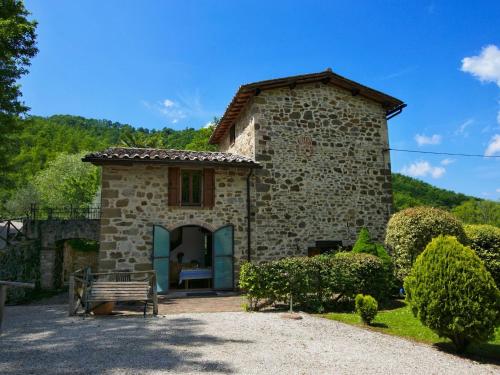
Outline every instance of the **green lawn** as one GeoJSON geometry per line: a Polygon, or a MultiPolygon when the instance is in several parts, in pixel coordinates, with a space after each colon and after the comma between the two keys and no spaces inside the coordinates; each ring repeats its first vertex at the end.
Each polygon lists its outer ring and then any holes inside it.
{"type": "MultiPolygon", "coordinates": [[[[405,306],[380,311],[371,326],[364,325],[357,314],[352,312],[348,313],[330,313],[321,315],[327,319],[336,320],[345,323],[362,327],[384,333],[398,336],[429,344],[438,344],[444,346],[445,349],[450,349],[451,345],[450,341],[446,339],[440,338],[432,331],[428,328],[422,325],[420,321],[414,317],[409,307],[405,306]]],[[[486,344],[471,346],[468,350],[468,354],[475,357],[500,361],[500,327],[497,327],[495,338],[486,344]]]]}

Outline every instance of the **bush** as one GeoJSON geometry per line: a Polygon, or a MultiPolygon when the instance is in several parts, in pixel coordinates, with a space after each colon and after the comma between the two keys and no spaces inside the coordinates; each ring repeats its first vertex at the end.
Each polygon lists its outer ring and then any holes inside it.
{"type": "Polygon", "coordinates": [[[491,274],[497,285],[500,289],[500,228],[489,225],[465,225],[464,227],[467,237],[469,245],[484,263],[486,268],[491,274]]]}
{"type": "Polygon", "coordinates": [[[496,325],[500,323],[500,293],[495,284],[493,279],[478,256],[469,248],[459,243],[456,238],[449,236],[439,236],[430,243],[422,254],[418,257],[410,274],[405,281],[406,298],[415,316],[419,318],[422,323],[430,328],[440,336],[449,338],[455,345],[458,351],[463,351],[470,342],[484,342],[492,337],[496,325]]]}
{"type": "Polygon", "coordinates": [[[356,311],[360,316],[363,322],[368,325],[372,322],[376,315],[378,311],[378,304],[376,300],[371,295],[366,295],[358,294],[355,298],[355,307],[356,311]]]}
{"type": "Polygon", "coordinates": [[[434,238],[440,235],[448,235],[455,236],[461,243],[466,244],[466,237],[461,222],[449,213],[440,209],[428,207],[417,207],[403,210],[393,215],[389,221],[385,241],[391,252],[394,262],[396,277],[401,284],[404,278],[408,275],[414,262],[417,257],[425,248],[428,243],[434,238]]]}
{"type": "Polygon", "coordinates": [[[353,298],[358,293],[370,294],[382,299],[386,297],[389,290],[387,283],[387,273],[382,261],[373,255],[348,252],[344,252],[333,255],[321,255],[313,257],[299,257],[289,258],[258,264],[244,263],[240,270],[239,287],[246,292],[250,310],[259,310],[261,303],[288,302],[291,294],[294,302],[308,309],[321,311],[325,305],[343,297],[353,298]]]}
{"type": "Polygon", "coordinates": [[[383,245],[378,243],[373,242],[370,235],[368,230],[366,228],[362,228],[358,236],[358,238],[352,250],[353,253],[363,253],[370,254],[376,256],[381,259],[386,269],[388,278],[389,278],[387,282],[392,285],[393,283],[393,262],[391,258],[383,245]]]}

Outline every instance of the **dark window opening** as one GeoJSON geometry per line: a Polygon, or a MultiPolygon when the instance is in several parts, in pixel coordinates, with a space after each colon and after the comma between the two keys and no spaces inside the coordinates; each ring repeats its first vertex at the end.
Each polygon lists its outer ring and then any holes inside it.
{"type": "Polygon", "coordinates": [[[184,206],[201,206],[202,188],[202,172],[198,170],[181,170],[181,204],[184,206]]]}
{"type": "Polygon", "coordinates": [[[331,241],[316,241],[316,242],[314,247],[309,247],[308,250],[308,256],[310,257],[322,254],[329,253],[335,253],[342,250],[343,248],[342,241],[333,240],[331,241]]]}
{"type": "Polygon", "coordinates": [[[234,145],[236,135],[235,132],[235,125],[232,125],[229,131],[229,138],[231,146],[233,143],[234,145]]]}

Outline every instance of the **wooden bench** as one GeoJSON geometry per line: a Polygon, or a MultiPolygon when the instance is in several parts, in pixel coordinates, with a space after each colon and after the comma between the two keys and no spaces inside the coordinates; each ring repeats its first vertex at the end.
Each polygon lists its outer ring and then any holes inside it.
{"type": "Polygon", "coordinates": [[[144,316],[146,316],[147,306],[148,302],[155,304],[151,287],[148,281],[94,281],[87,292],[86,305],[86,311],[90,313],[90,306],[92,303],[107,302],[125,302],[136,301],[144,303],[144,316]]]}
{"type": "Polygon", "coordinates": [[[90,313],[96,304],[111,302],[140,302],[144,303],[144,316],[146,316],[147,306],[150,301],[153,305],[153,314],[157,316],[158,310],[158,305],[156,287],[156,274],[154,270],[148,271],[140,271],[130,272],[122,271],[102,273],[91,273],[90,269],[80,270],[71,275],[69,286],[69,315],[71,316],[76,314],[80,305],[82,306],[86,314],[90,313]]]}

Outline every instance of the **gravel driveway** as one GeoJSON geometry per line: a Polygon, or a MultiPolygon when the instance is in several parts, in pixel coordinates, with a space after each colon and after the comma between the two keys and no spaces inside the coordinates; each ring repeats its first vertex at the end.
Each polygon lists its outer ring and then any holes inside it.
{"type": "Polygon", "coordinates": [[[168,373],[307,374],[500,374],[500,367],[476,363],[446,354],[427,346],[331,321],[305,315],[303,320],[288,320],[275,313],[248,313],[238,312],[182,314],[159,317],[117,317],[95,318],[67,317],[65,305],[19,306],[8,307],[3,333],[0,337],[0,374],[7,374],[163,374],[168,373]]]}

